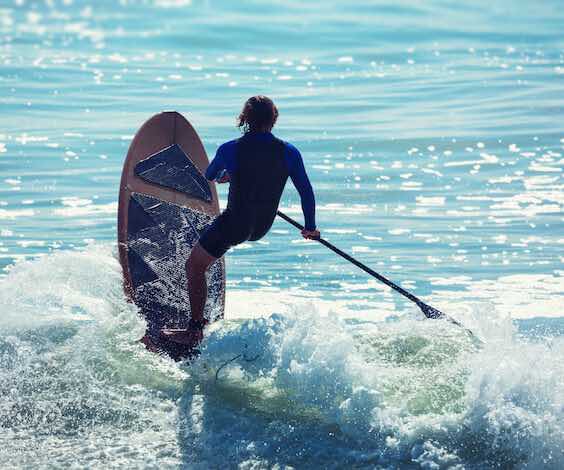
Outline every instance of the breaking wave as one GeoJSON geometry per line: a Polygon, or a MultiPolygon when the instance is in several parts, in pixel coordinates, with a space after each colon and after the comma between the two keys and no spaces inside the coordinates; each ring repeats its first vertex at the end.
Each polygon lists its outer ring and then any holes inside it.
{"type": "Polygon", "coordinates": [[[562,468],[564,464],[564,342],[561,335],[544,336],[523,334],[507,321],[481,345],[456,326],[440,321],[419,321],[408,315],[378,321],[352,320],[341,312],[320,314],[315,299],[297,304],[292,312],[264,311],[260,318],[241,319],[245,312],[228,312],[228,319],[211,327],[198,360],[181,365],[144,351],[137,341],[145,327],[134,306],[125,301],[121,287],[121,272],[114,253],[107,246],[93,245],[83,251],[54,253],[36,260],[17,263],[0,281],[0,377],[2,442],[0,457],[6,465],[43,467],[65,465],[98,468],[124,465],[168,468],[237,465],[243,468],[271,468],[275,465],[376,468],[562,468]]]}

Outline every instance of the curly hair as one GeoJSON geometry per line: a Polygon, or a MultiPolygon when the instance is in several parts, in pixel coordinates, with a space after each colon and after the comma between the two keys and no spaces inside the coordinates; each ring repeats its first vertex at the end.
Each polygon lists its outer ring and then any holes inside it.
{"type": "Polygon", "coordinates": [[[254,131],[270,131],[274,126],[278,117],[278,109],[270,98],[262,95],[258,95],[250,98],[246,101],[241,112],[238,117],[238,127],[242,129],[246,133],[254,131]]]}

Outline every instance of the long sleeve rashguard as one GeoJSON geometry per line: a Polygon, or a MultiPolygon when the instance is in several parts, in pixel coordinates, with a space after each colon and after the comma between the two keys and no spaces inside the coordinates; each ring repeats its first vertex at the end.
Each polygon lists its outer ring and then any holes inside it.
{"type": "MultiPolygon", "coordinates": [[[[316,226],[315,219],[315,199],[312,187],[306,172],[301,154],[296,147],[289,143],[284,142],[285,146],[284,157],[287,165],[289,176],[300,196],[302,209],[305,221],[304,225],[307,230],[315,230],[316,226]]],[[[231,175],[236,169],[236,153],[237,139],[226,142],[219,147],[213,160],[208,167],[205,175],[208,180],[215,180],[225,170],[231,175]]],[[[273,139],[274,137],[270,132],[253,134],[252,138],[263,139],[273,139]]]]}

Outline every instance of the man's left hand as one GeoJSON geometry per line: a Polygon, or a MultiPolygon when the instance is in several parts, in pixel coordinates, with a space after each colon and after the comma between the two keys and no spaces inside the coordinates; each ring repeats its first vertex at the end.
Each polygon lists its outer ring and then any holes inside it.
{"type": "Polygon", "coordinates": [[[301,232],[303,238],[308,239],[316,240],[320,238],[320,234],[319,230],[315,229],[316,230],[311,230],[303,229],[301,232]]]}

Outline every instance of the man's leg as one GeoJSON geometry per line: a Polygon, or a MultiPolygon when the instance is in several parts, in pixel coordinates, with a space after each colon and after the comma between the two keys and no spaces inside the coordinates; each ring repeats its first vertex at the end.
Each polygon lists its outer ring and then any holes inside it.
{"type": "MultiPolygon", "coordinates": [[[[206,272],[208,268],[217,258],[211,256],[198,242],[193,249],[186,263],[187,279],[189,298],[191,310],[191,318],[196,321],[204,321],[203,313],[207,298],[207,291],[206,272]]],[[[202,332],[198,330],[194,331],[185,329],[165,329],[161,332],[166,338],[179,343],[191,345],[196,345],[202,338],[202,332]]]]}
{"type": "Polygon", "coordinates": [[[216,259],[212,256],[197,242],[186,263],[188,289],[191,311],[191,318],[196,321],[204,321],[203,313],[207,298],[207,290],[206,272],[208,268],[216,259]]]}

